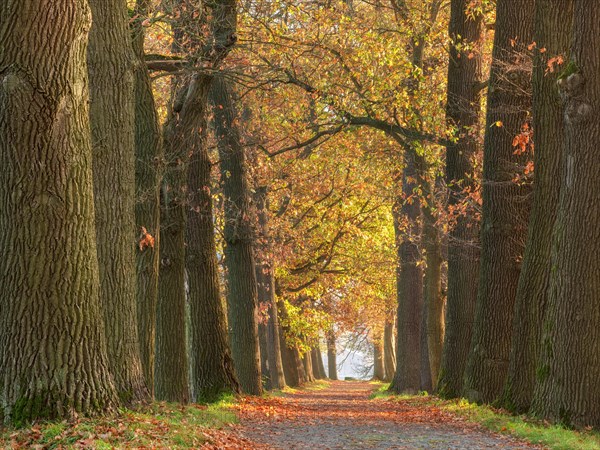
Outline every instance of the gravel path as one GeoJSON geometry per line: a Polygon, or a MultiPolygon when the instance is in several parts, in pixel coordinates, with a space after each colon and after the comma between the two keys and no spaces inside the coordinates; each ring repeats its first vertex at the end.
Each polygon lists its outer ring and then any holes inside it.
{"type": "Polygon", "coordinates": [[[391,399],[368,399],[374,386],[366,382],[350,382],[336,381],[324,390],[303,390],[277,398],[257,399],[247,398],[240,406],[241,425],[238,431],[245,443],[243,448],[298,449],[486,449],[492,448],[513,449],[524,449],[539,448],[503,435],[494,434],[440,409],[429,405],[418,399],[405,400],[391,399]]]}

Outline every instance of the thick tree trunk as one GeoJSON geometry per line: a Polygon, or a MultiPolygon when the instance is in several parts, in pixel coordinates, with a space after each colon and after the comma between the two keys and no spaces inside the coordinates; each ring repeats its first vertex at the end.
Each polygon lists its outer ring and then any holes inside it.
{"type": "Polygon", "coordinates": [[[501,395],[507,373],[511,342],[513,311],[526,235],[528,215],[531,198],[531,188],[529,183],[514,182],[515,178],[523,174],[528,154],[516,154],[513,140],[520,132],[530,117],[531,103],[531,74],[527,65],[527,46],[533,41],[533,0],[498,0],[493,55],[493,62],[490,78],[484,147],[483,204],[481,239],[481,265],[473,335],[465,377],[465,394],[469,400],[480,402],[492,402],[501,395]]]}
{"type": "MultiPolygon", "coordinates": [[[[468,0],[452,0],[449,33],[451,40],[447,95],[447,116],[449,123],[457,128],[457,141],[446,148],[446,179],[449,194],[448,205],[454,207],[464,203],[469,191],[476,183],[474,159],[480,150],[477,138],[481,108],[482,58],[484,38],[484,19],[482,14],[467,15],[468,0]]],[[[463,381],[471,339],[477,293],[477,282],[479,270],[479,225],[471,210],[465,215],[459,216],[448,232],[448,282],[444,342],[436,390],[441,397],[451,398],[462,395],[463,381]]]]}
{"type": "Polygon", "coordinates": [[[327,349],[328,371],[328,378],[332,380],[338,380],[337,371],[337,358],[336,337],[334,331],[327,332],[327,349]]]}
{"type": "Polygon", "coordinates": [[[88,58],[88,67],[90,79],[90,116],[92,139],[97,247],[100,277],[100,296],[104,314],[109,362],[119,397],[126,403],[148,399],[149,392],[143,375],[138,337],[137,319],[135,263],[135,129],[133,55],[131,45],[131,37],[128,27],[127,5],[125,0],[89,0],[93,19],[89,37],[88,58]]]}
{"type": "Polygon", "coordinates": [[[32,420],[73,418],[76,414],[104,413],[116,407],[117,397],[108,365],[104,328],[99,296],[99,279],[95,239],[91,146],[88,109],[88,89],[85,58],[90,16],[87,2],[82,0],[9,0],[3,2],[0,18],[0,154],[0,225],[0,272],[3,278],[0,299],[0,422],[20,425],[32,420]]]}
{"type": "Polygon", "coordinates": [[[187,188],[189,206],[187,210],[186,253],[186,266],[189,284],[189,298],[191,318],[191,331],[192,383],[196,400],[213,401],[224,393],[239,392],[239,387],[235,374],[233,361],[227,338],[227,326],[224,308],[221,300],[211,192],[211,163],[206,142],[207,124],[206,112],[211,78],[199,75],[195,77],[198,84],[197,96],[194,100],[193,125],[188,131],[187,138],[189,159],[187,188]]]}
{"type": "Polygon", "coordinates": [[[316,378],[313,372],[313,365],[310,351],[307,351],[302,358],[305,375],[305,377],[307,382],[314,382],[316,378]]]}
{"type": "Polygon", "coordinates": [[[141,24],[147,15],[148,0],[137,0],[136,13],[141,17],[133,23],[133,47],[136,58],[135,73],[135,159],[136,201],[135,210],[136,230],[141,233],[143,227],[154,239],[153,247],[149,245],[138,249],[136,254],[137,280],[137,321],[141,361],[146,383],[152,398],[154,394],[154,371],[156,320],[156,309],[158,293],[159,260],[160,253],[159,236],[160,208],[159,197],[161,178],[161,164],[164,156],[160,128],[149,74],[144,61],[144,28],[141,24]]]}
{"type": "Polygon", "coordinates": [[[285,380],[287,385],[292,387],[296,387],[300,385],[300,379],[294,357],[292,349],[288,347],[286,342],[284,330],[280,328],[280,343],[281,347],[282,367],[283,367],[285,380]]]}
{"type": "Polygon", "coordinates": [[[414,194],[418,177],[414,152],[411,148],[405,151],[405,167],[402,174],[402,187],[403,197],[401,204],[394,207],[393,212],[396,235],[399,266],[397,273],[397,292],[398,298],[397,321],[398,326],[397,341],[397,363],[395,375],[390,388],[396,392],[407,392],[416,393],[421,388],[421,329],[423,302],[423,274],[419,244],[416,240],[420,238],[422,226],[420,201],[414,194]]]}
{"type": "Polygon", "coordinates": [[[299,384],[301,385],[309,381],[305,369],[302,356],[301,357],[300,351],[296,348],[292,348],[293,361],[296,367],[296,370],[298,374],[299,384]]]}
{"type": "Polygon", "coordinates": [[[571,59],[559,83],[560,93],[565,102],[564,121],[566,141],[560,197],[554,234],[550,288],[548,297],[547,316],[544,327],[541,362],[537,370],[538,382],[533,403],[533,412],[569,425],[600,427],[600,273],[600,233],[597,220],[600,215],[600,154],[597,149],[600,138],[600,10],[596,2],[581,0],[574,4],[573,45],[571,59]]]}
{"type": "Polygon", "coordinates": [[[256,254],[258,298],[258,302],[268,304],[268,321],[266,325],[266,356],[268,360],[270,389],[283,389],[285,385],[285,378],[282,365],[279,331],[279,319],[275,296],[274,273],[271,260],[271,249],[272,243],[268,225],[267,198],[267,187],[258,186],[254,197],[258,216],[258,234],[256,254]]]}
{"type": "Polygon", "coordinates": [[[391,382],[394,376],[396,367],[395,347],[394,330],[394,321],[393,319],[386,322],[384,330],[384,362],[385,374],[384,381],[391,382]]]}
{"type": "Polygon", "coordinates": [[[383,381],[385,377],[385,373],[383,351],[383,344],[381,340],[378,340],[373,343],[374,370],[373,377],[376,381],[377,380],[383,381]]]}
{"type": "Polygon", "coordinates": [[[237,376],[243,392],[254,395],[260,395],[262,391],[257,318],[257,284],[254,264],[253,245],[253,235],[250,216],[250,192],[248,184],[245,157],[240,134],[236,121],[236,110],[231,87],[221,76],[214,78],[211,91],[211,101],[214,106],[215,123],[214,127],[219,150],[221,175],[223,186],[225,223],[224,230],[228,312],[231,345],[237,376]]]}
{"type": "Polygon", "coordinates": [[[536,368],[541,350],[541,337],[551,270],[552,231],[555,222],[560,190],[560,168],[564,145],[564,134],[562,110],[556,84],[557,73],[548,73],[547,61],[549,57],[568,54],[571,36],[573,4],[573,0],[536,0],[535,27],[535,41],[538,47],[547,49],[543,54],[536,50],[533,83],[533,112],[535,140],[534,167],[534,194],[526,248],[516,297],[513,339],[508,376],[503,399],[504,406],[521,414],[529,409],[536,380],[536,368]]]}
{"type": "Polygon", "coordinates": [[[327,378],[323,365],[322,356],[320,351],[318,347],[313,347],[311,350],[311,358],[313,366],[313,372],[316,379],[323,379],[327,378]]]}
{"type": "Polygon", "coordinates": [[[196,125],[188,112],[193,116],[195,92],[198,88],[196,83],[192,81],[179,89],[188,93],[185,103],[179,113],[171,110],[169,119],[164,128],[164,144],[167,166],[165,171],[161,193],[161,221],[160,232],[161,250],[159,273],[159,287],[157,305],[155,378],[155,394],[157,399],[185,403],[190,401],[188,359],[186,338],[185,240],[187,205],[186,193],[188,158],[187,133],[192,133],[196,125]]]}

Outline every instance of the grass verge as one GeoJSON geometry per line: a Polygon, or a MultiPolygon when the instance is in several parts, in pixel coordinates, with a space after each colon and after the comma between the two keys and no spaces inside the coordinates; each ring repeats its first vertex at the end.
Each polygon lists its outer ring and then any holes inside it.
{"type": "MultiPolygon", "coordinates": [[[[600,433],[590,430],[572,430],[560,425],[552,424],[523,415],[515,416],[504,410],[498,409],[485,405],[479,405],[469,402],[464,399],[444,400],[424,394],[425,403],[460,416],[473,423],[477,423],[492,431],[511,435],[535,444],[540,444],[552,450],[600,450],[600,433]]],[[[416,397],[405,395],[393,395],[387,391],[389,385],[385,384],[378,387],[371,395],[371,399],[381,399],[393,397],[399,400],[409,400],[416,397]]]]}
{"type": "Polygon", "coordinates": [[[103,417],[77,420],[72,422],[52,422],[35,424],[27,428],[15,429],[0,429],[0,448],[14,449],[54,450],[63,449],[105,449],[124,448],[147,449],[175,449],[198,448],[208,440],[204,432],[210,429],[218,429],[237,421],[236,415],[230,408],[235,400],[231,395],[218,402],[206,405],[183,405],[164,403],[154,403],[135,410],[124,410],[114,417],[103,417]]]}

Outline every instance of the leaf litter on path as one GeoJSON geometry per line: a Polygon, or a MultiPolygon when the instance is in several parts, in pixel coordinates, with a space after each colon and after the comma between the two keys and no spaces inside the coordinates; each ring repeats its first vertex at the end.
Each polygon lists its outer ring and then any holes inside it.
{"type": "Polygon", "coordinates": [[[210,435],[211,444],[207,444],[204,448],[221,449],[370,449],[521,449],[542,448],[504,435],[494,434],[460,417],[428,403],[426,398],[393,398],[372,400],[368,397],[375,387],[367,382],[354,382],[335,381],[325,390],[300,390],[282,397],[245,397],[235,407],[240,418],[240,424],[210,435]]]}

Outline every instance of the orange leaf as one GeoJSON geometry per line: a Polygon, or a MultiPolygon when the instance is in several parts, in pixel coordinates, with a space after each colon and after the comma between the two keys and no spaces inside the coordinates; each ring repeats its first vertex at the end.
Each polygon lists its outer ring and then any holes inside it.
{"type": "Polygon", "coordinates": [[[145,227],[141,227],[141,234],[139,242],[139,247],[140,251],[142,251],[147,247],[149,247],[154,248],[155,238],[149,233],[147,231],[145,227]]]}

